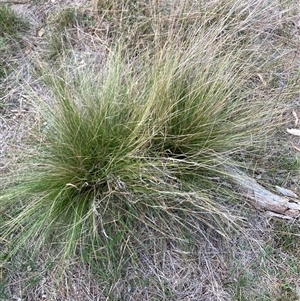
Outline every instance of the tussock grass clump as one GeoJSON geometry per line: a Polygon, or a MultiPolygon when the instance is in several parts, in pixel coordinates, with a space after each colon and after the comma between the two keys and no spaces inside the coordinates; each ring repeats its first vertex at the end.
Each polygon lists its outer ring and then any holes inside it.
{"type": "Polygon", "coordinates": [[[2,6],[0,3],[0,36],[1,38],[6,37],[15,37],[18,32],[23,30],[27,30],[29,26],[29,24],[15,13],[11,8],[7,6],[2,4],[2,6]]]}
{"type": "Polygon", "coordinates": [[[4,80],[11,70],[10,62],[11,55],[13,51],[13,47],[20,38],[19,33],[29,29],[29,25],[24,19],[19,16],[9,7],[0,3],[0,49],[1,53],[0,64],[0,85],[3,78],[4,80]]]}
{"type": "Polygon", "coordinates": [[[225,228],[235,225],[237,218],[225,207],[225,201],[236,200],[238,195],[226,170],[227,165],[234,165],[253,152],[259,153],[265,146],[266,137],[270,136],[276,124],[278,105],[271,95],[260,98],[253,97],[252,80],[257,71],[253,67],[258,49],[252,50],[231,32],[232,27],[222,31],[222,21],[214,30],[196,23],[189,30],[180,24],[178,36],[187,35],[186,39],[173,39],[176,35],[175,30],[154,52],[152,48],[129,61],[122,46],[102,68],[87,65],[83,68],[72,68],[68,65],[45,76],[45,83],[52,91],[54,100],[47,102],[35,98],[45,121],[38,134],[34,154],[21,166],[17,175],[6,175],[6,180],[1,183],[0,208],[8,213],[1,225],[1,236],[9,241],[12,254],[25,243],[31,243],[37,251],[44,245],[59,249],[58,257],[63,259],[78,253],[85,259],[87,255],[111,263],[113,272],[120,267],[122,258],[132,258],[137,248],[146,248],[150,240],[160,237],[181,241],[196,240],[200,230],[199,224],[204,223],[226,236],[225,228]],[[150,231],[153,235],[145,236],[150,231]]]}
{"type": "Polygon", "coordinates": [[[288,182],[296,181],[293,173],[286,177],[286,170],[296,171],[297,167],[285,128],[277,126],[288,121],[293,128],[299,93],[297,59],[298,1],[245,1],[241,0],[207,1],[181,0],[151,1],[105,0],[93,2],[94,8],[90,9],[91,0],[84,3],[84,7],[63,9],[59,3],[50,7],[47,3],[27,6],[32,16],[50,13],[40,25],[42,29],[28,38],[35,46],[22,53],[14,48],[19,40],[0,37],[0,49],[5,51],[5,62],[17,61],[15,71],[5,82],[5,96],[17,101],[17,110],[1,110],[0,122],[5,132],[0,134],[4,147],[1,151],[3,160],[0,170],[0,272],[2,280],[0,298],[37,299],[47,295],[47,299],[167,300],[180,299],[202,300],[269,297],[275,299],[291,288],[278,292],[278,284],[287,282],[286,272],[295,270],[296,259],[281,262],[278,255],[287,245],[294,246],[291,237],[287,237],[287,228],[274,240],[269,222],[246,206],[244,198],[241,202],[231,173],[242,167],[244,172],[259,176],[259,183],[272,189],[273,184],[288,188],[288,182]],[[27,74],[31,66],[40,73],[27,74]],[[222,239],[222,235],[230,238],[229,245],[222,239]],[[285,267],[283,274],[278,273],[278,266],[285,267]],[[22,85],[28,81],[31,93],[22,85]],[[35,109],[26,105],[30,98],[35,109]],[[233,226],[242,231],[231,231],[233,226]]]}
{"type": "Polygon", "coordinates": [[[43,104],[43,112],[47,125],[42,130],[37,152],[18,177],[13,176],[1,196],[1,206],[9,207],[11,213],[0,232],[6,237],[23,229],[15,238],[14,246],[18,248],[24,241],[34,241],[36,249],[46,242],[63,246],[63,256],[68,256],[90,241],[97,244],[99,248],[116,254],[121,243],[130,250],[138,242],[145,242],[146,238],[141,238],[138,229],[147,227],[165,237],[182,240],[187,239],[202,221],[224,234],[222,226],[234,222],[233,217],[223,205],[223,200],[236,196],[221,183],[226,177],[225,164],[232,164],[231,157],[264,140],[262,135],[267,133],[267,127],[261,128],[270,118],[271,103],[250,99],[244,84],[248,76],[242,76],[245,66],[239,66],[236,53],[219,54],[210,61],[205,52],[198,52],[198,48],[190,47],[182,54],[172,54],[166,49],[154,61],[153,66],[141,59],[140,72],[136,72],[135,64],[123,63],[119,56],[113,58],[102,72],[94,78],[99,71],[92,69],[82,69],[75,73],[48,76],[46,81],[52,88],[56,100],[48,104],[43,104]]]}
{"type": "Polygon", "coordinates": [[[76,40],[80,39],[78,31],[88,31],[89,27],[95,24],[94,16],[86,14],[85,12],[75,8],[65,8],[49,16],[48,20],[49,24],[49,35],[48,39],[49,57],[51,59],[56,59],[65,53],[75,45],[78,41],[76,40]]]}

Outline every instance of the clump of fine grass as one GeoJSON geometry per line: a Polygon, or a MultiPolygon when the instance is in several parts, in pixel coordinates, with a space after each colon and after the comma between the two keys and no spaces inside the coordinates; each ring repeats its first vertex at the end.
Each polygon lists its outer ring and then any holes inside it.
{"type": "Polygon", "coordinates": [[[146,53],[130,63],[120,55],[115,55],[101,70],[91,66],[77,70],[66,69],[46,77],[46,84],[52,89],[54,98],[49,104],[38,101],[46,123],[39,133],[36,152],[20,169],[17,175],[7,175],[0,197],[1,208],[7,212],[1,227],[1,235],[11,241],[11,251],[15,251],[26,242],[31,242],[37,250],[44,244],[58,247],[62,258],[79,253],[84,257],[87,248],[91,255],[99,259],[119,262],[139,246],[146,247],[152,238],[142,236],[143,229],[150,229],[156,236],[184,241],[196,239],[199,222],[205,223],[221,233],[225,233],[223,228],[234,223],[235,217],[224,207],[224,201],[238,197],[226,172],[226,164],[238,164],[233,161],[254,147],[259,150],[274,127],[273,118],[278,110],[273,98],[252,98],[251,80],[254,56],[229,34],[220,35],[220,27],[208,34],[206,26],[202,28],[197,25],[189,34],[190,42],[178,45],[170,39],[154,55],[146,53]]]}
{"type": "Polygon", "coordinates": [[[69,8],[59,12],[54,18],[53,22],[53,27],[50,38],[49,43],[49,52],[50,50],[49,58],[55,58],[62,54],[66,50],[69,45],[68,44],[70,34],[68,33],[68,29],[69,29],[76,25],[77,20],[75,8],[69,8]]]}
{"type": "Polygon", "coordinates": [[[0,37],[15,37],[18,32],[23,30],[27,30],[28,28],[28,23],[22,18],[16,15],[16,13],[9,7],[5,5],[0,5],[0,37]]]}
{"type": "Polygon", "coordinates": [[[6,77],[11,70],[11,68],[9,65],[9,59],[11,55],[12,49],[12,41],[19,39],[19,33],[23,31],[28,30],[29,26],[27,22],[22,18],[17,15],[11,8],[5,5],[0,5],[0,50],[2,55],[0,59],[0,80],[6,77]]]}
{"type": "Polygon", "coordinates": [[[141,42],[141,37],[145,38],[148,35],[152,36],[154,33],[153,22],[158,13],[157,9],[165,5],[159,5],[150,1],[130,1],[126,0],[116,1],[106,0],[104,1],[95,1],[95,15],[102,21],[108,24],[108,28],[104,29],[105,33],[109,39],[115,39],[119,40],[121,38],[125,39],[128,44],[138,40],[141,42]]]}
{"type": "Polygon", "coordinates": [[[0,54],[1,52],[0,61],[0,111],[5,106],[5,102],[2,100],[4,96],[4,88],[3,84],[8,77],[14,69],[15,63],[13,57],[17,51],[16,52],[16,48],[22,47],[21,37],[21,33],[29,29],[29,25],[23,18],[19,16],[9,7],[5,5],[0,5],[0,54]]]}
{"type": "Polygon", "coordinates": [[[88,72],[95,75],[95,70],[86,70],[72,81],[69,77],[52,76],[49,80],[57,99],[46,108],[45,118],[47,122],[38,154],[27,167],[32,171],[27,171],[16,180],[12,177],[10,185],[1,196],[1,206],[10,207],[12,219],[7,219],[1,233],[6,236],[16,232],[22,224],[23,230],[16,238],[16,246],[28,239],[36,240],[40,244],[50,241],[63,243],[65,254],[72,254],[84,239],[99,240],[101,246],[108,248],[117,236],[116,245],[122,244],[130,245],[140,239],[136,226],[142,224],[167,237],[185,240],[187,231],[201,221],[211,225],[220,231],[223,223],[232,217],[220,203],[221,198],[232,196],[216,178],[226,173],[222,168],[235,152],[245,150],[249,144],[249,135],[256,143],[261,138],[258,134],[263,118],[270,117],[262,110],[268,103],[247,103],[247,93],[240,90],[244,80],[237,75],[240,71],[230,54],[203,65],[198,54],[192,49],[183,56],[171,55],[158,58],[149,70],[136,75],[129,65],[124,65],[117,60],[110,63],[99,81],[93,81],[88,72]],[[253,120],[254,115],[260,118],[253,120]]]}
{"type": "Polygon", "coordinates": [[[67,8],[61,10],[53,15],[49,17],[49,31],[50,33],[48,46],[49,50],[49,58],[57,58],[65,52],[70,48],[72,48],[72,46],[78,38],[77,33],[77,29],[80,28],[84,30],[95,23],[94,21],[94,17],[74,8],[67,8]]]}

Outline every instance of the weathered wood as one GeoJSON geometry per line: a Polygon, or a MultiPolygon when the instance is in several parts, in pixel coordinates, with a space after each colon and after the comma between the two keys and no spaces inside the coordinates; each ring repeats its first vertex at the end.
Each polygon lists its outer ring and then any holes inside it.
{"type": "Polygon", "coordinates": [[[286,197],[280,196],[268,190],[259,184],[253,179],[237,168],[231,167],[226,167],[226,171],[231,177],[238,186],[240,193],[244,195],[251,205],[252,204],[256,209],[260,210],[267,211],[267,215],[287,219],[296,219],[300,217],[300,201],[298,198],[286,197]]]}

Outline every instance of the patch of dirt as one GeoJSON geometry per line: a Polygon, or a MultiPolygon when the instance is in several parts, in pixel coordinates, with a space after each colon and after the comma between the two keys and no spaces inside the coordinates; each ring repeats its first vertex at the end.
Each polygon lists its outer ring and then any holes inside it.
{"type": "MultiPolygon", "coordinates": [[[[252,210],[246,204],[238,210],[245,210],[245,232],[242,238],[239,234],[234,235],[230,241],[225,240],[215,233],[210,233],[197,244],[185,249],[174,243],[165,244],[153,249],[152,255],[139,254],[141,259],[136,267],[128,266],[122,278],[116,279],[109,293],[117,300],[176,300],[181,301],[229,300],[238,295],[237,290],[242,287],[242,277],[258,278],[251,284],[258,286],[262,286],[271,296],[277,282],[259,271],[264,251],[261,247],[269,240],[271,227],[269,227],[265,217],[252,210]]],[[[64,8],[77,7],[93,15],[95,1],[69,0],[33,1],[15,2],[8,1],[16,12],[29,20],[31,27],[22,37],[23,45],[13,57],[14,70],[1,86],[4,92],[2,100],[4,105],[0,112],[0,172],[10,171],[22,156],[22,152],[27,140],[34,134],[33,130],[41,121],[30,100],[28,90],[30,88],[41,94],[48,93],[34,74],[34,64],[43,53],[47,43],[50,17],[64,8]]],[[[20,254],[19,260],[4,267],[6,277],[5,290],[6,300],[83,301],[108,300],[107,283],[98,282],[97,277],[93,278],[88,265],[83,266],[72,261],[65,273],[57,278],[59,271],[51,266],[51,261],[46,251],[34,263],[28,254],[20,254]]],[[[72,28],[75,53],[79,67],[93,61],[101,64],[108,50],[103,35],[96,30],[92,33],[81,28],[72,28]]],[[[260,295],[259,288],[252,293],[260,295]]],[[[300,141],[292,139],[296,145],[300,141]]]]}

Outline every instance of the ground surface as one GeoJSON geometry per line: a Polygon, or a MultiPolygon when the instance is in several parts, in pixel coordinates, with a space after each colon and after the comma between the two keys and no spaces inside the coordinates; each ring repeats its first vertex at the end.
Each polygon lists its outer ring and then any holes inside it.
{"type": "MultiPolygon", "coordinates": [[[[206,237],[199,238],[198,244],[186,248],[171,241],[153,247],[151,256],[145,255],[140,250],[139,255],[141,259],[134,268],[130,264],[121,278],[115,280],[110,293],[118,300],[277,300],[300,300],[299,226],[297,222],[276,221],[267,219],[263,212],[255,211],[246,201],[232,209],[238,212],[242,212],[245,222],[243,235],[232,233],[231,237],[223,238],[209,229],[203,229],[208,232],[206,237]]],[[[24,16],[30,23],[30,29],[24,33],[21,42],[16,42],[14,49],[8,57],[13,70],[1,83],[0,134],[0,168],[3,173],[15,169],[18,161],[22,159],[23,149],[30,138],[36,125],[42,122],[29,101],[27,90],[29,85],[38,93],[48,93],[33,74],[35,60],[45,52],[49,35],[49,21],[62,8],[76,6],[92,15],[93,11],[93,1],[24,1],[24,4],[12,4],[12,8],[20,15],[24,16]]],[[[59,276],[59,270],[52,267],[51,257],[46,250],[37,258],[31,258],[29,245],[27,250],[22,251],[13,262],[0,267],[0,300],[43,300],[47,301],[70,300],[109,300],[104,288],[108,286],[92,274],[88,265],[83,266],[76,262],[71,262],[65,273],[59,276]]],[[[74,35],[78,37],[74,47],[78,54],[79,65],[90,59],[101,61],[105,55],[106,48],[104,27],[101,23],[92,36],[87,28],[81,31],[80,27],[74,29],[74,35]]],[[[279,183],[296,192],[299,190],[297,172],[276,170],[274,182],[279,183]]],[[[297,113],[300,103],[300,99],[295,96],[293,104],[287,104],[289,113],[293,108],[297,113]]],[[[261,177],[271,177],[268,171],[263,170],[257,174],[258,181],[261,177]]],[[[298,48],[299,57],[299,28],[295,33],[295,44],[298,48]]],[[[297,151],[291,147],[290,154],[297,162],[297,151]]],[[[280,139],[288,141],[284,127],[280,139]]],[[[292,126],[294,122],[291,113],[288,117],[292,126]]],[[[297,147],[297,137],[293,141],[297,147]]]]}

